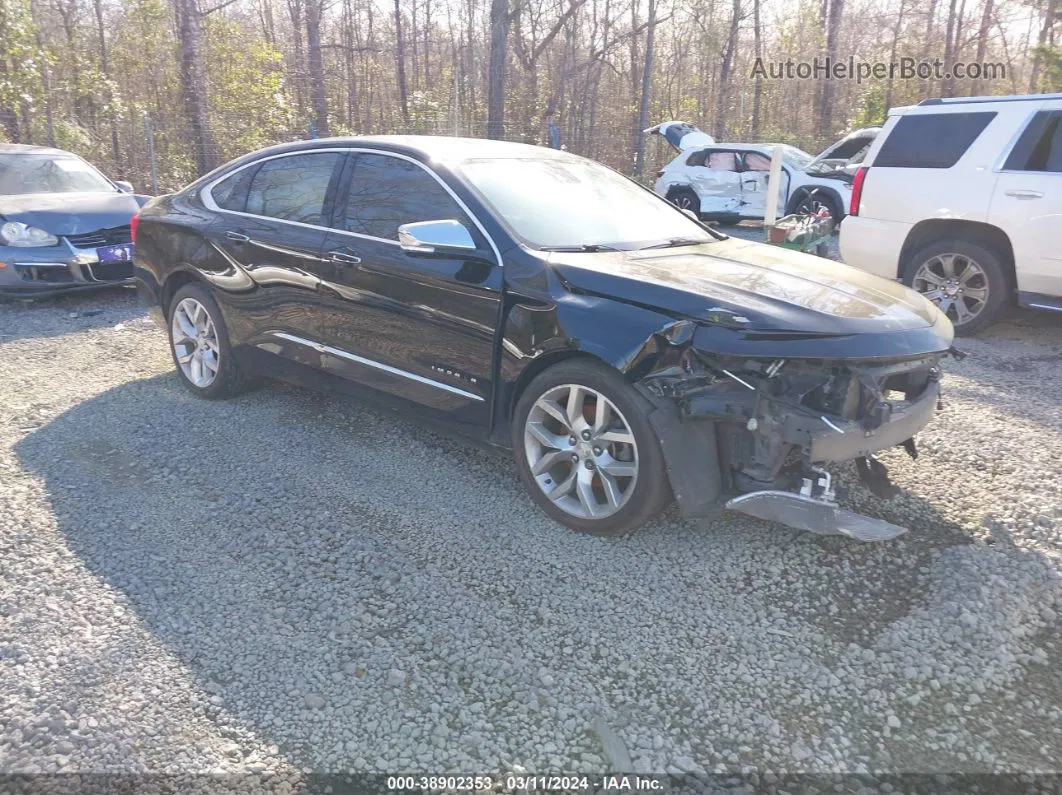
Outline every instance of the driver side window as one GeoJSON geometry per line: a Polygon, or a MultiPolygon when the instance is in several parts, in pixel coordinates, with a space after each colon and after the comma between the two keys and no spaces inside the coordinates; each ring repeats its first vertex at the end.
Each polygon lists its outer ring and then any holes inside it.
{"type": "Polygon", "coordinates": [[[382,154],[360,153],[356,155],[344,213],[338,221],[338,227],[344,231],[397,242],[399,226],[408,223],[439,220],[457,220],[471,231],[475,229],[460,207],[438,181],[420,166],[407,160],[382,154]]]}

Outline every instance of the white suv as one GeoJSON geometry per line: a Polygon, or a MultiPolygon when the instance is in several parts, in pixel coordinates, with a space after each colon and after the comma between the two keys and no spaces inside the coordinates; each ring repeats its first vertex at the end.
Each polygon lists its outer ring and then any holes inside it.
{"type": "MultiPolygon", "coordinates": [[[[657,174],[655,191],[681,208],[693,211],[701,218],[725,225],[764,218],[769,191],[769,174],[774,144],[719,143],[693,125],[683,122],[665,122],[645,132],[660,134],[680,153],[657,174]]],[[[795,147],[783,145],[782,170],[777,188],[779,195],[778,207],[784,213],[825,210],[836,222],[842,218],[849,204],[855,167],[862,159],[881,128],[868,128],[851,133],[815,157],[795,147]]]]}
{"type": "Polygon", "coordinates": [[[959,334],[971,334],[989,325],[1004,305],[1015,299],[1022,306],[1062,313],[1062,94],[925,100],[920,105],[893,109],[885,126],[856,175],[849,214],[840,227],[841,258],[850,265],[903,282],[929,297],[949,316],[959,334]]]}

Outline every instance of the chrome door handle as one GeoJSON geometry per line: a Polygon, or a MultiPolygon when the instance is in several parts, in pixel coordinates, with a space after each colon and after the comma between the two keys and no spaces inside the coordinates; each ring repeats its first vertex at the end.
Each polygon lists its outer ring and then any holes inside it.
{"type": "Polygon", "coordinates": [[[361,258],[354,255],[346,254],[339,252],[334,252],[329,255],[329,259],[334,262],[344,264],[361,264],[361,258]]]}
{"type": "Polygon", "coordinates": [[[1043,197],[1043,193],[1041,192],[1029,190],[1010,190],[1005,191],[1005,195],[1019,199],[1038,199],[1043,197]]]}
{"type": "Polygon", "coordinates": [[[240,243],[245,243],[249,241],[249,236],[233,231],[227,231],[224,233],[226,238],[235,242],[240,243]]]}

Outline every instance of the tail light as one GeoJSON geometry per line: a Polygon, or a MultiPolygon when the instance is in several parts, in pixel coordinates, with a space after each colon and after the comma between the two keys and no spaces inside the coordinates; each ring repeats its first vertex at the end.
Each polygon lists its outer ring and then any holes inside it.
{"type": "Polygon", "coordinates": [[[132,215],[130,222],[130,227],[131,241],[135,243],[136,239],[137,230],[139,219],[139,212],[132,215]]]}
{"type": "Polygon", "coordinates": [[[664,174],[664,170],[661,170],[656,173],[656,178],[658,179],[662,178],[664,174]]]}
{"type": "Polygon", "coordinates": [[[859,214],[859,209],[863,187],[869,167],[863,166],[858,169],[855,174],[853,184],[849,211],[849,215],[856,216],[859,214]]]}

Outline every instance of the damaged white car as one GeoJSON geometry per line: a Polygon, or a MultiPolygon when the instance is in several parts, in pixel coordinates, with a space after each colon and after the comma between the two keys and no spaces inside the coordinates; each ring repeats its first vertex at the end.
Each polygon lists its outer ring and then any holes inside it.
{"type": "MultiPolygon", "coordinates": [[[[645,132],[660,135],[680,153],[657,174],[655,191],[679,207],[696,213],[701,219],[727,225],[746,220],[762,220],[765,214],[769,191],[771,158],[775,144],[719,143],[691,123],[672,121],[651,127],[645,132]]],[[[825,211],[839,224],[850,201],[854,174],[881,128],[865,128],[853,132],[815,157],[793,146],[783,145],[782,173],[778,191],[778,208],[784,213],[825,211]]]]}

